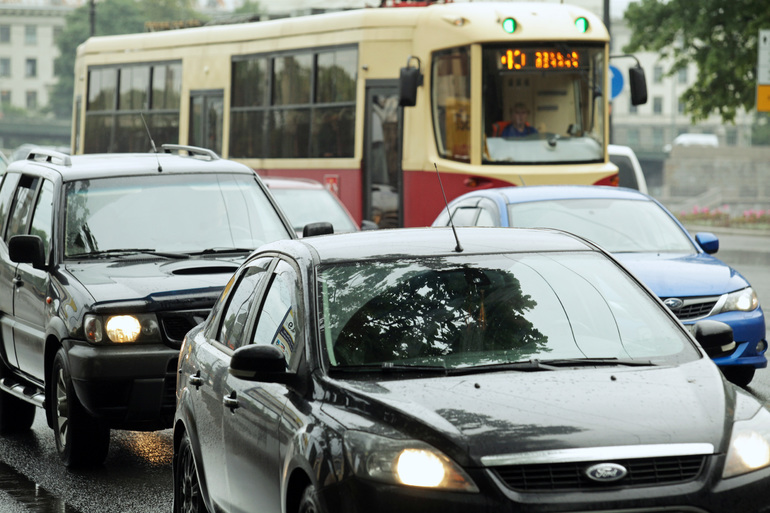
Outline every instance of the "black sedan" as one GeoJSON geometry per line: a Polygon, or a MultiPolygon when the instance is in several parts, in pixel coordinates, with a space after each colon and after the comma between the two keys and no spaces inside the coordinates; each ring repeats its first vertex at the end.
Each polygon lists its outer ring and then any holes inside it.
{"type": "Polygon", "coordinates": [[[717,355],[733,341],[730,327],[715,321],[701,321],[691,335],[654,295],[605,252],[586,240],[557,231],[483,228],[448,228],[353,232],[263,245],[235,274],[206,321],[188,333],[180,353],[174,433],[174,511],[179,512],[466,512],[666,511],[752,513],[770,512],[770,413],[752,395],[726,382],[709,356],[717,355]]]}

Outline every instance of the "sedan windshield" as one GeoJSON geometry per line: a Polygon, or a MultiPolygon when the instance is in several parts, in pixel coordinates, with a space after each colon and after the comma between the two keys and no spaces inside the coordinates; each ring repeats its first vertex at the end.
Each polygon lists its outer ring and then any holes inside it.
{"type": "Polygon", "coordinates": [[[455,256],[427,261],[408,260],[348,263],[320,268],[319,289],[324,351],[332,368],[371,366],[392,370],[407,366],[435,366],[454,369],[536,360],[564,364],[564,360],[616,359],[620,362],[645,359],[651,365],[693,360],[699,356],[687,337],[663,308],[613,262],[600,253],[573,253],[514,254],[487,256],[455,256]]]}
{"type": "Polygon", "coordinates": [[[694,253],[696,250],[687,235],[667,213],[655,203],[650,201],[611,199],[564,199],[521,203],[508,205],[509,225],[513,227],[540,227],[560,229],[587,238],[610,252],[675,252],[694,253]]]}
{"type": "Polygon", "coordinates": [[[66,202],[65,257],[113,254],[123,251],[127,253],[168,252],[189,253],[228,248],[253,249],[267,242],[290,237],[281,219],[254,177],[234,174],[188,174],[190,175],[141,176],[84,180],[67,184],[66,202]]]}

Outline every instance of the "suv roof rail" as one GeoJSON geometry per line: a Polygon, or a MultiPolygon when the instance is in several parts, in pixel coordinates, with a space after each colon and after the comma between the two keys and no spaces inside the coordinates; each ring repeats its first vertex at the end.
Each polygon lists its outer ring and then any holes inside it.
{"type": "Polygon", "coordinates": [[[212,150],[205,148],[195,146],[171,144],[164,144],[161,146],[165,153],[170,153],[173,151],[186,151],[191,156],[204,156],[208,157],[212,160],[217,160],[221,158],[212,150]]]}
{"type": "Polygon", "coordinates": [[[44,148],[34,148],[27,154],[26,160],[33,161],[38,161],[42,160],[49,163],[55,163],[54,160],[59,161],[60,164],[71,168],[72,164],[70,156],[64,153],[44,148]]]}

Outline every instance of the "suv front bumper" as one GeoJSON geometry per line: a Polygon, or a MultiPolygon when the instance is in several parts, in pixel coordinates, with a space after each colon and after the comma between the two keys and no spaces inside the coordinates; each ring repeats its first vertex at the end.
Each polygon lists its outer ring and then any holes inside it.
{"type": "Polygon", "coordinates": [[[178,350],[162,345],[115,345],[95,346],[79,341],[65,341],[73,385],[79,400],[90,414],[105,420],[112,429],[152,430],[169,428],[172,424],[175,407],[175,391],[178,350]]]}

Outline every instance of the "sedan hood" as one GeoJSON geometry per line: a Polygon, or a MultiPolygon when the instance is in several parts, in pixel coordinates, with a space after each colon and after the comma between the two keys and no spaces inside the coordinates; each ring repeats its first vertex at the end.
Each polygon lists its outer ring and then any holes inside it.
{"type": "MultiPolygon", "coordinates": [[[[358,404],[366,418],[388,419],[388,423],[398,426],[409,435],[429,441],[462,464],[478,464],[481,457],[535,451],[612,446],[687,443],[711,443],[717,451],[723,444],[725,417],[735,399],[711,361],[706,358],[676,367],[611,368],[584,368],[531,372],[499,372],[462,376],[370,382],[335,382],[343,388],[340,394],[331,395],[350,404],[358,404]]],[[[368,430],[367,424],[356,426],[346,422],[348,428],[368,430]]]]}
{"type": "Polygon", "coordinates": [[[749,285],[746,279],[729,266],[713,256],[704,253],[691,255],[659,253],[613,253],[615,257],[653,291],[658,297],[687,297],[716,296],[745,288],[749,285]]]}
{"type": "Polygon", "coordinates": [[[136,300],[145,303],[161,303],[172,299],[176,300],[198,298],[202,296],[214,298],[220,294],[222,289],[237,268],[242,258],[238,260],[218,259],[190,259],[175,261],[140,260],[96,262],[69,264],[65,267],[71,277],[80,282],[93,298],[96,304],[107,302],[112,303],[136,300]]]}

